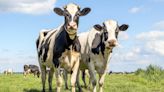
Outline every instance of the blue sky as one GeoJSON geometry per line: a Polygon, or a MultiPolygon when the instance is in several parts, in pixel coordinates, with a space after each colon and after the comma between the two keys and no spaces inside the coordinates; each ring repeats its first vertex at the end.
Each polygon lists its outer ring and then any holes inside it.
{"type": "Polygon", "coordinates": [[[125,32],[119,33],[119,40],[120,46],[116,47],[114,50],[112,59],[109,64],[110,70],[115,71],[133,71],[139,68],[144,68],[150,64],[154,64],[164,68],[164,16],[164,11],[163,13],[164,5],[164,0],[0,0],[0,44],[0,72],[7,68],[11,68],[15,71],[23,71],[23,64],[36,64],[38,65],[35,41],[38,36],[39,31],[42,29],[49,28],[49,29],[58,27],[62,23],[64,22],[64,18],[54,13],[53,10],[54,7],[62,7],[67,4],[71,2],[76,3],[82,7],[80,8],[89,7],[93,10],[86,16],[80,17],[79,28],[79,33],[82,32],[87,31],[95,24],[101,24],[103,21],[111,19],[117,20],[120,25],[124,23],[129,24],[129,29],[125,32]]]}

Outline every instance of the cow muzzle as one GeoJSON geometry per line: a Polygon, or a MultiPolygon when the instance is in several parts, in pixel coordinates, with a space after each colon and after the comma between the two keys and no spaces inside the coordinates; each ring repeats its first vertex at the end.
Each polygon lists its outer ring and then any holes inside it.
{"type": "Polygon", "coordinates": [[[71,22],[69,23],[68,24],[67,29],[70,30],[77,30],[77,23],[75,22],[71,22]]]}
{"type": "Polygon", "coordinates": [[[108,45],[109,49],[111,46],[112,48],[117,46],[118,45],[117,40],[113,39],[108,41],[108,45]]]}

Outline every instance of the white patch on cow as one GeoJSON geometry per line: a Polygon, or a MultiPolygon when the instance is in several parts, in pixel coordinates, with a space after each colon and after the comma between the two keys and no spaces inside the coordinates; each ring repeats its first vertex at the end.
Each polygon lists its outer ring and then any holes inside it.
{"type": "Polygon", "coordinates": [[[73,19],[76,14],[76,13],[78,10],[78,6],[75,4],[71,3],[66,6],[66,10],[70,13],[71,17],[71,22],[73,22],[73,19]]]}
{"type": "Polygon", "coordinates": [[[71,3],[66,6],[66,10],[71,14],[72,18],[73,18],[78,10],[78,6],[75,4],[71,3]]]}
{"type": "Polygon", "coordinates": [[[107,29],[108,33],[108,41],[114,39],[116,40],[115,33],[115,31],[117,27],[117,22],[112,20],[108,20],[110,21],[105,21],[104,23],[107,29]]]}
{"type": "Polygon", "coordinates": [[[81,47],[81,53],[86,53],[84,52],[87,45],[87,41],[89,32],[84,32],[79,34],[78,35],[79,39],[78,37],[81,47]]]}
{"type": "Polygon", "coordinates": [[[75,63],[80,59],[80,53],[70,50],[66,50],[66,51],[62,53],[62,55],[59,59],[61,63],[61,68],[67,69],[68,72],[71,72],[72,68],[73,68],[75,63]]]}
{"type": "Polygon", "coordinates": [[[118,25],[117,21],[111,20],[107,20],[109,21],[105,21],[104,23],[106,27],[108,34],[108,38],[106,42],[105,41],[106,46],[110,45],[107,43],[111,40],[115,40],[116,41],[116,45],[118,45],[118,44],[115,32],[119,29],[118,28],[117,29],[118,25]]]}

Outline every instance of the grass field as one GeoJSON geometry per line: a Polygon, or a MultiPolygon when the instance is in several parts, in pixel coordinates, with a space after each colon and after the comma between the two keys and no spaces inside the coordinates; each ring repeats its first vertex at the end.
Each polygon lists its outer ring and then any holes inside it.
{"type": "MultiPolygon", "coordinates": [[[[137,76],[133,74],[110,74],[112,75],[107,75],[105,79],[104,90],[104,92],[164,92],[164,78],[161,80],[157,82],[153,81],[149,81],[146,79],[139,76],[137,76]]],[[[41,92],[42,87],[41,84],[41,79],[39,78],[37,78],[32,75],[30,75],[25,78],[24,78],[22,74],[18,74],[8,75],[0,74],[0,92],[41,92]]],[[[69,90],[65,90],[64,87],[64,82],[63,84],[62,91],[60,92],[70,92],[70,89],[69,90]]],[[[53,88],[54,92],[55,92],[55,77],[53,80],[53,88]]],[[[86,92],[90,92],[86,90],[88,89],[83,88],[83,91],[86,92]]],[[[48,83],[46,83],[46,89],[48,89],[48,83]]],[[[80,81],[82,85],[83,85],[81,81],[80,81]]],[[[70,86],[68,87],[70,88],[70,86]]]]}

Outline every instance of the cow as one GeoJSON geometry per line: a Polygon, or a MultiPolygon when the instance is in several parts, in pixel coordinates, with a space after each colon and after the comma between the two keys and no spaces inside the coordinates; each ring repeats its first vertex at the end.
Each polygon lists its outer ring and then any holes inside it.
{"type": "Polygon", "coordinates": [[[52,91],[52,80],[54,72],[55,70],[57,88],[57,92],[60,92],[61,84],[62,83],[61,76],[60,68],[63,67],[68,68],[65,70],[68,70],[72,72],[71,81],[72,88],[72,92],[76,91],[75,90],[75,84],[77,72],[79,66],[78,62],[79,63],[80,54],[78,50],[80,50],[80,48],[78,40],[77,33],[79,21],[79,17],[87,15],[90,11],[92,9],[88,8],[85,8],[81,10],[79,6],[73,3],[70,3],[63,7],[65,9],[57,8],[59,7],[54,8],[54,12],[60,16],[64,16],[64,24],[55,29],[47,30],[46,29],[40,32],[39,36],[36,42],[36,44],[38,55],[38,59],[41,70],[42,83],[42,87],[43,87],[42,91],[45,92],[45,88],[46,72],[46,67],[49,67],[50,69],[48,79],[49,87],[49,91],[52,91]],[[77,61],[75,65],[75,63],[76,59],[77,61]],[[67,64],[66,66],[64,65],[67,64]]]}
{"type": "Polygon", "coordinates": [[[26,77],[27,74],[29,74],[33,73],[35,75],[33,76],[37,76],[39,79],[40,75],[39,67],[35,65],[24,65],[24,70],[23,75],[26,77]]]}
{"type": "Polygon", "coordinates": [[[7,68],[9,69],[4,70],[4,74],[7,75],[12,75],[13,74],[13,70],[11,68],[7,68]]]}
{"type": "MultiPolygon", "coordinates": [[[[90,80],[92,84],[93,88],[93,92],[96,92],[97,79],[96,78],[96,72],[98,73],[99,77],[99,82],[98,80],[99,86],[99,92],[103,92],[103,88],[102,88],[104,83],[104,79],[106,74],[107,66],[111,58],[113,48],[117,46],[118,44],[118,40],[117,40],[119,32],[122,31],[124,31],[128,29],[128,25],[126,24],[122,24],[124,25],[119,26],[117,21],[113,20],[108,20],[104,22],[103,21],[103,25],[99,25],[99,24],[94,25],[92,29],[88,32],[85,32],[78,35],[79,36],[78,40],[79,39],[81,47],[81,56],[80,65],[79,69],[83,70],[88,69],[89,71],[90,76],[90,80]]],[[[77,81],[79,81],[78,79],[77,81]]]]}

